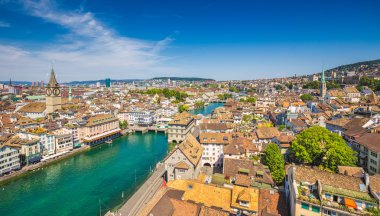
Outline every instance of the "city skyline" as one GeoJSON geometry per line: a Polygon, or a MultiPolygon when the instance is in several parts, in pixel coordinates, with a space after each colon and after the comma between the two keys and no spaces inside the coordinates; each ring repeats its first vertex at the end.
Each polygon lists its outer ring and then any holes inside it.
{"type": "Polygon", "coordinates": [[[0,1],[0,80],[19,80],[26,81],[47,80],[52,63],[57,73],[57,78],[62,82],[81,80],[96,80],[108,77],[112,79],[146,79],[161,76],[194,77],[210,78],[218,80],[243,79],[247,80],[309,74],[321,71],[322,65],[328,68],[360,61],[378,59],[380,55],[380,29],[372,27],[379,24],[380,16],[376,11],[379,2],[369,0],[360,2],[350,1],[311,1],[306,4],[299,1],[286,2],[272,1],[266,3],[255,1],[244,1],[234,4],[227,1],[194,1],[187,3],[171,1],[159,2],[117,2],[109,5],[104,1],[82,1],[78,3],[71,1],[52,1],[48,0],[34,1],[0,1]]]}

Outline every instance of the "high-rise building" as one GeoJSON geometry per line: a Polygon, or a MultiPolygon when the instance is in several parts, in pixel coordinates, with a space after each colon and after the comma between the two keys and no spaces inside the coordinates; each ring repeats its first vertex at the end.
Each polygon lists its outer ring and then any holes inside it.
{"type": "Polygon", "coordinates": [[[110,88],[111,84],[111,82],[110,78],[106,78],[105,83],[106,83],[106,87],[109,88],[110,88]]]}
{"type": "Polygon", "coordinates": [[[320,95],[322,101],[326,100],[325,99],[326,93],[326,88],[327,90],[326,85],[325,78],[324,67],[322,70],[321,80],[320,95]]]}
{"type": "Polygon", "coordinates": [[[52,68],[49,81],[45,89],[46,95],[46,113],[53,113],[53,112],[61,109],[61,103],[62,105],[61,98],[61,88],[57,81],[55,76],[54,69],[52,68]]]}

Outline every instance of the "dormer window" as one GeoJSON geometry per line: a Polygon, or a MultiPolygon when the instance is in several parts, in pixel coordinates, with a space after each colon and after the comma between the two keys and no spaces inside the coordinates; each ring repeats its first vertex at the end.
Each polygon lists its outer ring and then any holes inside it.
{"type": "Polygon", "coordinates": [[[243,201],[239,201],[239,205],[246,207],[249,207],[249,202],[243,201]]]}

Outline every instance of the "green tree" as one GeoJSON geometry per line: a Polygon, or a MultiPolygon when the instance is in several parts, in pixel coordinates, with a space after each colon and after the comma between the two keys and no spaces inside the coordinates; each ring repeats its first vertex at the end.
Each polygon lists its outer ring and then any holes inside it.
{"type": "Polygon", "coordinates": [[[285,86],[289,89],[291,89],[289,90],[293,89],[293,83],[286,83],[285,86]]]}
{"type": "Polygon", "coordinates": [[[309,128],[298,134],[292,144],[291,149],[292,154],[298,162],[314,165],[321,166],[325,168],[333,171],[337,171],[337,165],[354,166],[357,159],[355,151],[348,147],[342,137],[335,133],[333,133],[322,127],[318,126],[314,126],[309,128]]]}
{"type": "Polygon", "coordinates": [[[196,107],[194,108],[203,108],[205,106],[205,102],[203,101],[196,101],[194,106],[196,107]]]}
{"type": "Polygon", "coordinates": [[[272,177],[276,184],[280,184],[283,182],[285,174],[285,161],[283,156],[277,144],[271,143],[266,147],[265,152],[265,162],[268,166],[271,172],[272,177]]]}
{"type": "Polygon", "coordinates": [[[278,129],[279,131],[283,131],[286,127],[286,126],[282,124],[283,125],[278,125],[278,129]]]}
{"type": "Polygon", "coordinates": [[[300,96],[301,100],[304,102],[308,101],[312,101],[314,99],[312,95],[308,94],[304,94],[300,96]]]}
{"type": "Polygon", "coordinates": [[[190,108],[186,105],[181,105],[178,107],[178,111],[181,113],[185,111],[188,111],[189,109],[190,108]]]}
{"type": "Polygon", "coordinates": [[[319,89],[320,87],[320,82],[318,81],[311,81],[313,82],[309,82],[304,85],[303,86],[304,89],[319,89]]]}
{"type": "Polygon", "coordinates": [[[232,95],[228,93],[224,93],[226,94],[222,94],[218,95],[218,98],[221,100],[225,100],[229,98],[232,98],[232,95]]]}
{"type": "Polygon", "coordinates": [[[240,91],[236,88],[238,87],[232,86],[229,88],[230,93],[231,92],[233,92],[238,93],[240,91]]]}
{"type": "Polygon", "coordinates": [[[247,97],[246,99],[242,98],[238,101],[242,102],[255,103],[256,102],[256,98],[254,97],[247,97]]]}
{"type": "Polygon", "coordinates": [[[123,121],[119,121],[119,125],[120,129],[124,130],[125,129],[127,128],[128,124],[129,123],[125,120],[123,121]]]}

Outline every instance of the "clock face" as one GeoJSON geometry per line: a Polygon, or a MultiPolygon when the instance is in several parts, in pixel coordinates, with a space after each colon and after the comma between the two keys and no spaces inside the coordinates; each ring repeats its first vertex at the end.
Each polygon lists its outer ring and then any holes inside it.
{"type": "Polygon", "coordinates": [[[60,89],[56,88],[53,90],[53,94],[56,96],[58,96],[60,93],[60,89]]]}
{"type": "Polygon", "coordinates": [[[52,93],[52,92],[50,88],[48,88],[46,89],[46,93],[49,97],[52,93]]]}

